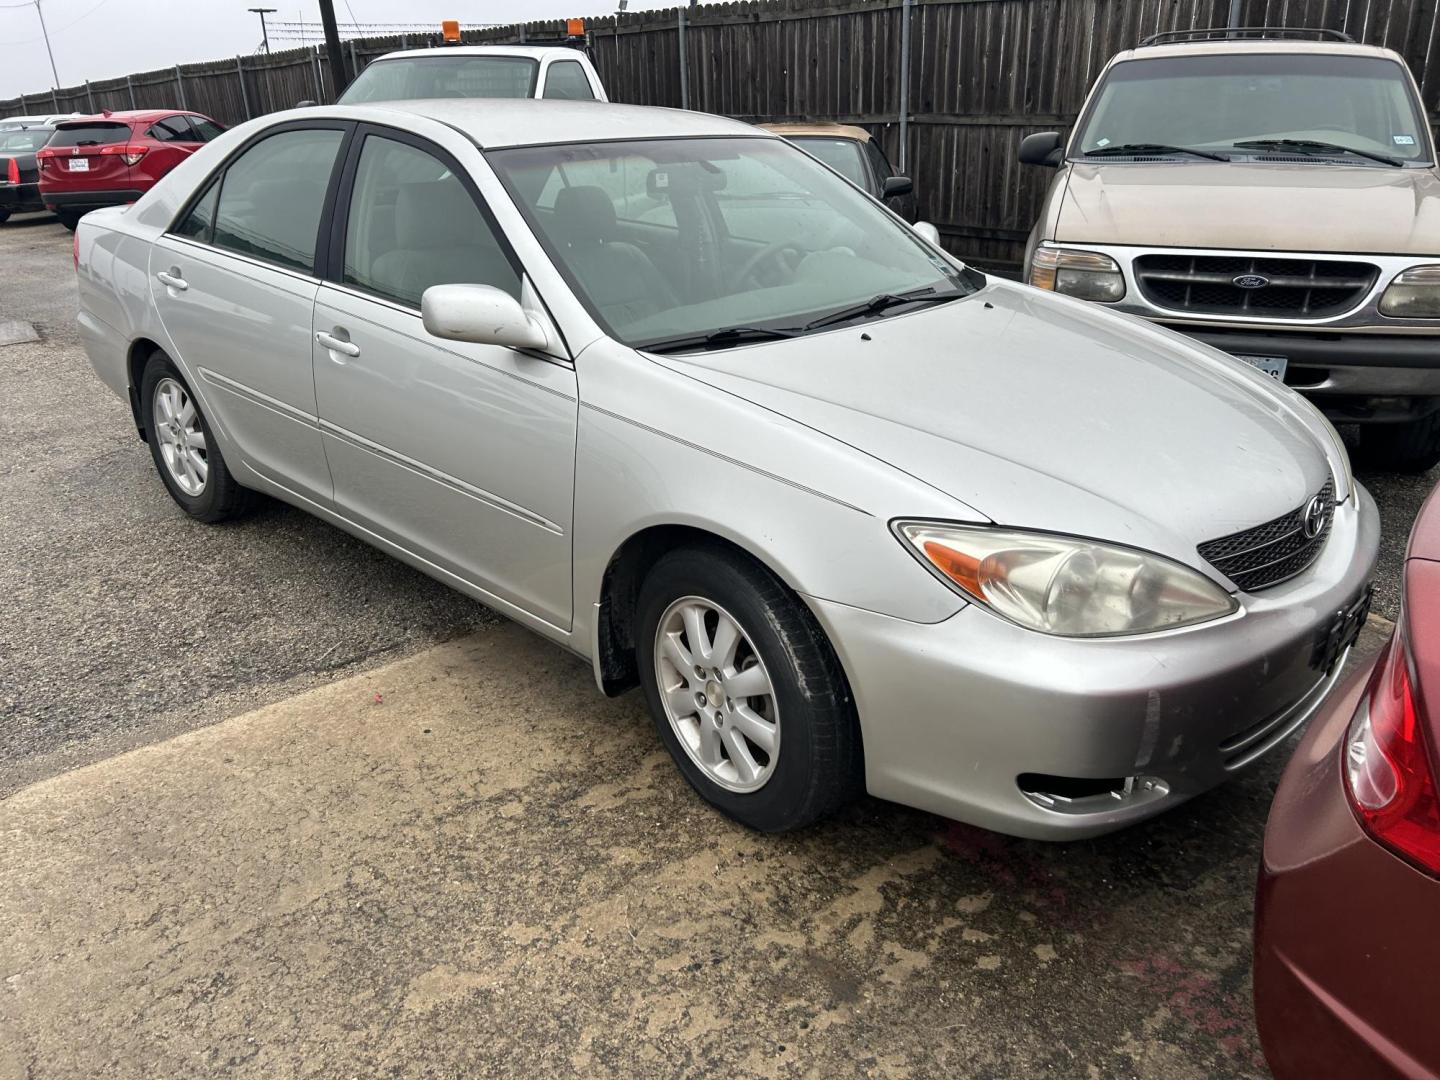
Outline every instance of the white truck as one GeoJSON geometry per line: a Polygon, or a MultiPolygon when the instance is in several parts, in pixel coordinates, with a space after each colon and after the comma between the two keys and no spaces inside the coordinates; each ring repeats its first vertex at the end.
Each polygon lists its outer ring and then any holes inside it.
{"type": "Polygon", "coordinates": [[[472,98],[538,98],[607,101],[605,90],[593,64],[581,49],[567,46],[485,45],[419,49],[391,53],[373,60],[346,89],[337,103],[348,105],[400,100],[472,98]]]}

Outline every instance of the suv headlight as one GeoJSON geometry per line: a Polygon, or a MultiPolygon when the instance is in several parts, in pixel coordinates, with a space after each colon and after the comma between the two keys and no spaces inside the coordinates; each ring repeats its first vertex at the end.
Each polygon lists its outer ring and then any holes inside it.
{"type": "Polygon", "coordinates": [[[928,568],[955,590],[1017,624],[1047,634],[1072,637],[1134,635],[1218,619],[1237,610],[1237,601],[1207,577],[1167,558],[1133,549],[1065,536],[929,522],[896,522],[895,529],[928,568]]]}
{"type": "Polygon", "coordinates": [[[1123,298],[1126,292],[1124,277],[1115,261],[1104,254],[1080,250],[1046,247],[1039,247],[1034,251],[1030,280],[1033,286],[1089,301],[1114,302],[1123,298]]]}
{"type": "Polygon", "coordinates": [[[1383,294],[1379,307],[1381,314],[1394,318],[1440,318],[1440,265],[1429,265],[1410,268],[1398,274],[1383,294]]]}

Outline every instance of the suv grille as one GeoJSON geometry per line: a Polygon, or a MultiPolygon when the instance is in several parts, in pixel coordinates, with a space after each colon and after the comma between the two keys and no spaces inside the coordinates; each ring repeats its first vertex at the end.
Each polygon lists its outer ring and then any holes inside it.
{"type": "Polygon", "coordinates": [[[1322,549],[1331,527],[1335,503],[1333,481],[1327,481],[1314,498],[1288,514],[1253,528],[1197,545],[1199,554],[1243,591],[1251,592],[1277,584],[1299,574],[1311,564],[1322,549]],[[1313,535],[1306,534],[1306,518],[1312,504],[1319,502],[1310,526],[1315,529],[1313,535]]]}
{"type": "Polygon", "coordinates": [[[1359,304],[1377,281],[1378,269],[1369,263],[1263,257],[1147,254],[1134,259],[1134,272],[1141,291],[1150,302],[1163,308],[1199,313],[1317,319],[1345,313],[1359,304]],[[1260,287],[1242,288],[1235,281],[1248,276],[1266,280],[1260,287]]]}

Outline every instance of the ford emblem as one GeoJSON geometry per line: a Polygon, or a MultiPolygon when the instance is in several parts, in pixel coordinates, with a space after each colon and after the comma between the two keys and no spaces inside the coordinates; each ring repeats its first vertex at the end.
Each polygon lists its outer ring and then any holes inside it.
{"type": "Polygon", "coordinates": [[[1241,289],[1252,290],[1263,288],[1271,284],[1270,279],[1258,274],[1239,275],[1232,279],[1232,283],[1241,289]]]}

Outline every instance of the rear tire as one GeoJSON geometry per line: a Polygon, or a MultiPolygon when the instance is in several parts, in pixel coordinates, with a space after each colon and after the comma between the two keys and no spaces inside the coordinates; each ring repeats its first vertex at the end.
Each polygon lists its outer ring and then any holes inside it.
{"type": "Polygon", "coordinates": [[[1363,468],[1404,473],[1423,473],[1440,463],[1440,412],[1435,412],[1420,420],[1398,424],[1366,425],[1361,429],[1359,446],[1355,455],[1356,464],[1363,468]]]}
{"type": "Polygon", "coordinates": [[[859,726],[847,684],[836,655],[813,616],[790,590],[763,566],[732,550],[719,546],[675,550],[658,560],[640,587],[636,615],[637,663],[646,700],[661,737],[685,778],[706,801],[747,827],[769,833],[798,829],[831,813],[864,792],[863,759],[859,726]]]}
{"type": "Polygon", "coordinates": [[[163,352],[156,350],[145,365],[140,391],[147,440],[157,471],[171,497],[189,516],[206,523],[217,523],[240,515],[251,509],[256,495],[238,484],[230,473],[202,411],[180,372],[163,352]]]}
{"type": "Polygon", "coordinates": [[[7,209],[0,209],[0,224],[6,223],[11,215],[11,211],[7,209]]]}
{"type": "Polygon", "coordinates": [[[63,211],[56,211],[55,214],[60,223],[68,230],[72,232],[76,230],[81,215],[73,212],[63,211]]]}

